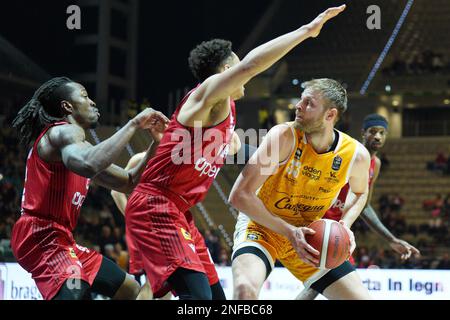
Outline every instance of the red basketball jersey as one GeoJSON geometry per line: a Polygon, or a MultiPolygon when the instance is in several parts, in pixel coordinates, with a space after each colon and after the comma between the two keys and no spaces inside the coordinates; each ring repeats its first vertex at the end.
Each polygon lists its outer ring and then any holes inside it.
{"type": "MultiPolygon", "coordinates": [[[[341,219],[343,215],[343,211],[350,187],[348,182],[341,190],[336,200],[331,208],[327,211],[323,217],[325,219],[329,219],[337,221],[341,219]]],[[[376,161],[374,156],[371,160],[369,171],[369,187],[372,185],[375,171],[376,161]]]]}
{"type": "Polygon", "coordinates": [[[22,214],[26,214],[53,221],[71,230],[75,228],[80,211],[82,205],[88,192],[90,179],[77,175],[66,168],[62,162],[48,163],[41,159],[38,153],[37,147],[40,140],[49,129],[55,126],[67,124],[67,122],[59,122],[46,127],[36,140],[32,148],[29,153],[27,161],[24,187],[22,199],[22,214]]]}
{"type": "Polygon", "coordinates": [[[185,127],[177,121],[177,117],[182,107],[194,89],[184,98],[173,115],[168,127],[155,155],[149,162],[135,191],[146,193],[153,192],[169,194],[174,194],[182,198],[188,208],[203,200],[208,190],[224,164],[229,150],[229,146],[236,124],[236,114],[234,101],[230,100],[230,115],[221,123],[211,128],[198,128],[185,127]]]}

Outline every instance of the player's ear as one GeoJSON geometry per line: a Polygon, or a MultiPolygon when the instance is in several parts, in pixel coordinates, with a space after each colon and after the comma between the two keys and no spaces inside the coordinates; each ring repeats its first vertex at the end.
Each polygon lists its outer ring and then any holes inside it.
{"type": "Polygon", "coordinates": [[[65,100],[63,100],[62,102],[61,100],[61,105],[62,113],[66,115],[67,114],[72,114],[73,112],[73,105],[69,102],[65,100]]]}
{"type": "Polygon", "coordinates": [[[338,115],[338,112],[336,108],[332,108],[328,110],[326,118],[327,121],[331,121],[337,119],[338,115]]]}

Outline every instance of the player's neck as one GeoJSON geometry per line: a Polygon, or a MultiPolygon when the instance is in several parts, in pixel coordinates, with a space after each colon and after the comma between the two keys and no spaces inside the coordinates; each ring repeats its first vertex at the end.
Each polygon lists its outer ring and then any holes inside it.
{"type": "Polygon", "coordinates": [[[336,135],[333,127],[329,128],[325,128],[323,131],[307,134],[306,135],[307,138],[309,143],[318,154],[325,153],[329,152],[336,139],[336,135]]]}
{"type": "Polygon", "coordinates": [[[365,144],[364,145],[367,150],[368,150],[371,157],[371,159],[377,156],[378,151],[374,151],[369,148],[370,147],[365,144]]]}
{"type": "Polygon", "coordinates": [[[69,115],[65,121],[67,121],[69,123],[77,126],[84,130],[86,129],[82,127],[73,117],[74,116],[69,115]]]}

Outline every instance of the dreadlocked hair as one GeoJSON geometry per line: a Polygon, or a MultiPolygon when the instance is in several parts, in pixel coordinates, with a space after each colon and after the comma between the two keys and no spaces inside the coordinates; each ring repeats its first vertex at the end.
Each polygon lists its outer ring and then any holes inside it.
{"type": "Polygon", "coordinates": [[[47,125],[64,120],[65,116],[62,111],[59,103],[66,98],[65,96],[67,92],[64,87],[68,83],[74,82],[72,80],[66,77],[57,77],[48,81],[38,88],[31,99],[18,113],[12,123],[13,127],[17,129],[20,137],[20,144],[28,147],[31,141],[37,138],[40,133],[47,125]]]}

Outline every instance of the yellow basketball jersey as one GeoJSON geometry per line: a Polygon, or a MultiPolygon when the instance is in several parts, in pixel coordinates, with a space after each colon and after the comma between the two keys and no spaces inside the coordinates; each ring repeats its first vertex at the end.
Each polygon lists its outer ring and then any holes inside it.
{"type": "Polygon", "coordinates": [[[276,173],[269,177],[259,190],[257,194],[271,213],[278,216],[294,226],[306,226],[322,217],[335,201],[342,187],[348,182],[350,171],[355,159],[358,142],[349,136],[339,131],[334,130],[339,137],[335,150],[319,155],[308,142],[305,135],[301,130],[295,129],[289,124],[295,137],[293,150],[287,161],[281,163],[276,173]]]}

